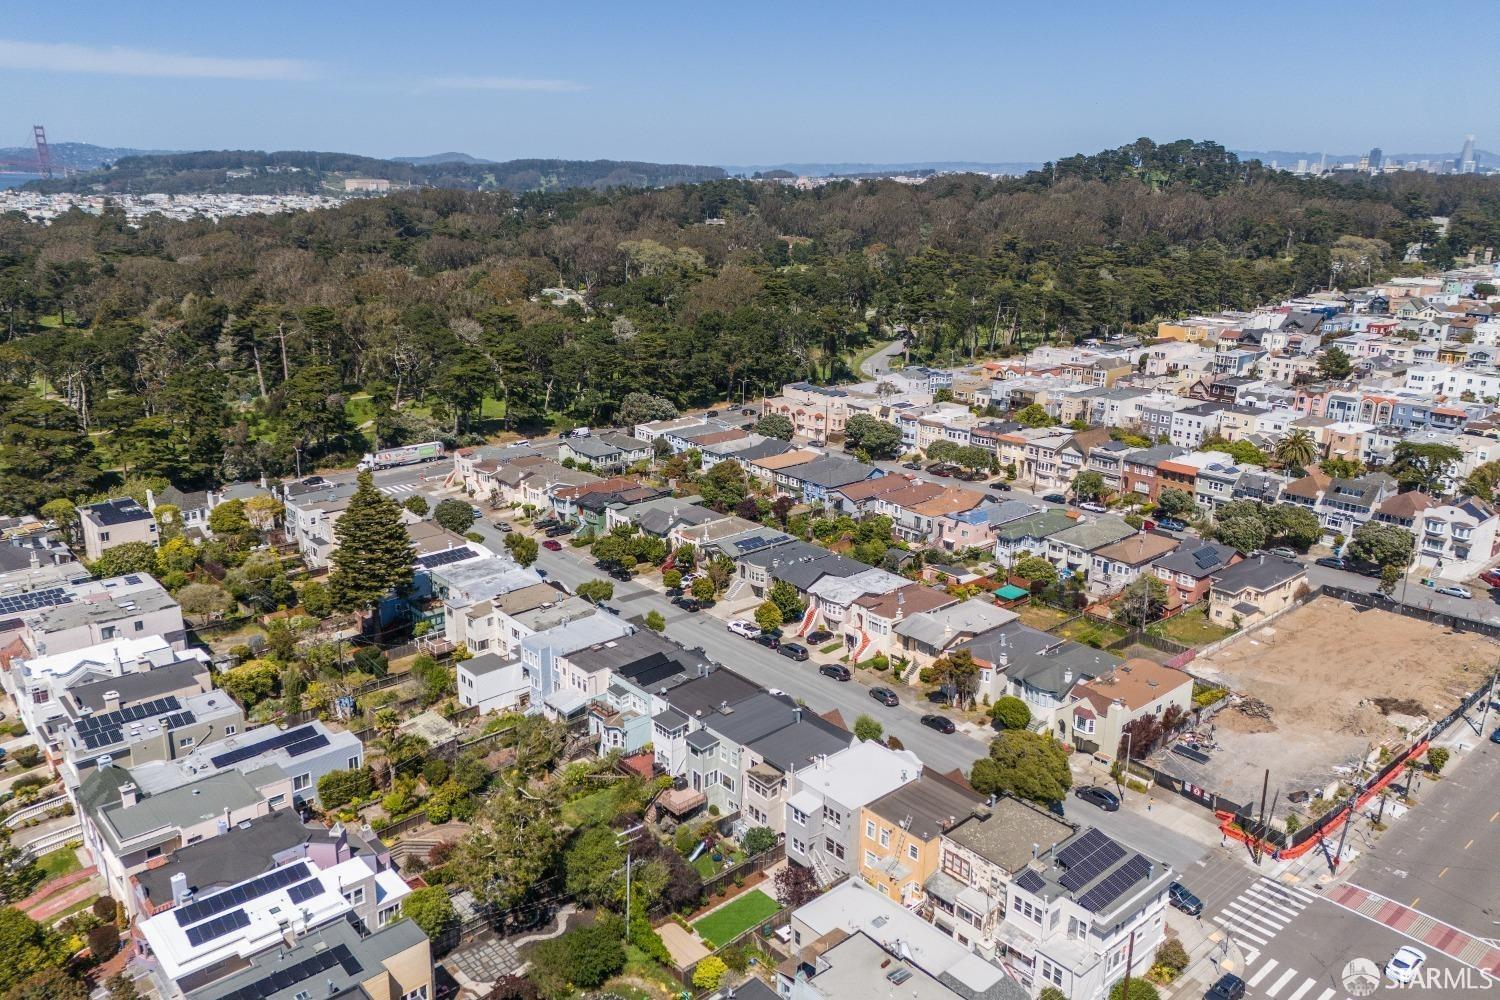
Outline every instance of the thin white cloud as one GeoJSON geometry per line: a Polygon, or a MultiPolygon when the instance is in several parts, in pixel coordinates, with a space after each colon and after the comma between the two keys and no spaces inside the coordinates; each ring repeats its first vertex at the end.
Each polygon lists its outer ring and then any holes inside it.
{"type": "Polygon", "coordinates": [[[440,78],[429,81],[427,87],[434,89],[448,89],[533,92],[572,92],[586,89],[584,85],[575,81],[556,79],[536,79],[482,76],[440,78]]]}
{"type": "Polygon", "coordinates": [[[120,47],[92,47],[69,43],[42,43],[0,39],[0,69],[48,72],[179,78],[215,78],[249,80],[302,80],[314,76],[313,66],[300,60],[273,58],[235,58],[183,55],[120,47]]]}

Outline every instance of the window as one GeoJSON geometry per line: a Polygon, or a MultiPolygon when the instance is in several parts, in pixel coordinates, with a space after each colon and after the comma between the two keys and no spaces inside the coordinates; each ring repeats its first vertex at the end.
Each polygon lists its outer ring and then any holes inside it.
{"type": "Polygon", "coordinates": [[[400,1000],[428,1000],[429,994],[429,987],[425,983],[415,990],[403,994],[400,1000]]]}
{"type": "Polygon", "coordinates": [[[359,886],[349,891],[344,893],[344,897],[351,906],[359,906],[363,904],[365,899],[365,890],[363,886],[359,886]]]}
{"type": "Polygon", "coordinates": [[[361,765],[362,762],[360,756],[354,756],[347,759],[347,769],[352,770],[358,769],[361,765]]]}
{"type": "Polygon", "coordinates": [[[273,809],[279,808],[285,804],[285,795],[278,794],[268,800],[268,805],[273,809]]]}
{"type": "Polygon", "coordinates": [[[823,807],[823,816],[825,823],[837,829],[841,828],[842,816],[838,811],[827,805],[823,807]]]}
{"type": "Polygon", "coordinates": [[[864,854],[864,866],[874,868],[878,861],[877,857],[872,851],[866,851],[864,854]]]}
{"type": "Polygon", "coordinates": [[[294,996],[293,1000],[310,1000],[310,993],[307,991],[298,991],[294,996]]]}
{"type": "Polygon", "coordinates": [[[195,737],[184,737],[179,740],[179,748],[187,748],[192,746],[195,741],[195,737]]]}
{"type": "Polygon", "coordinates": [[[235,735],[237,731],[237,725],[231,724],[225,726],[225,735],[228,736],[235,735]]]}
{"type": "Polygon", "coordinates": [[[969,861],[950,851],[944,851],[942,866],[944,872],[967,884],[969,883],[972,871],[972,867],[969,861]]]}
{"type": "Polygon", "coordinates": [[[910,860],[915,861],[919,859],[920,854],[918,846],[914,843],[908,845],[907,851],[907,855],[910,860]]]}
{"type": "Polygon", "coordinates": [[[377,915],[377,927],[383,927],[395,920],[399,914],[400,905],[398,903],[381,909],[377,915]]]}
{"type": "Polygon", "coordinates": [[[139,620],[134,623],[134,629],[137,633],[143,631],[144,627],[144,622],[139,620]]]}
{"type": "Polygon", "coordinates": [[[843,844],[835,841],[831,838],[825,838],[825,851],[842,861],[845,857],[845,849],[843,844]]]}
{"type": "Polygon", "coordinates": [[[305,790],[311,786],[311,777],[310,773],[304,773],[293,778],[293,791],[301,791],[305,790]]]}
{"type": "Polygon", "coordinates": [[[882,847],[888,847],[890,843],[890,829],[882,828],[879,835],[879,841],[882,847]]]}
{"type": "Polygon", "coordinates": [[[876,835],[876,828],[874,822],[871,820],[867,820],[865,826],[865,835],[867,839],[874,839],[876,835]]]}
{"type": "Polygon", "coordinates": [[[156,858],[161,856],[163,852],[161,846],[156,846],[147,849],[144,856],[148,860],[156,858]]]}

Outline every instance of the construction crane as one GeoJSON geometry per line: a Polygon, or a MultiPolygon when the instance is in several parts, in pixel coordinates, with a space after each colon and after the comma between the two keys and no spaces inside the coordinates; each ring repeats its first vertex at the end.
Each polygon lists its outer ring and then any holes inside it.
{"type": "Polygon", "coordinates": [[[49,179],[53,177],[53,170],[44,126],[39,124],[33,127],[35,144],[37,156],[37,170],[42,176],[49,179]]]}

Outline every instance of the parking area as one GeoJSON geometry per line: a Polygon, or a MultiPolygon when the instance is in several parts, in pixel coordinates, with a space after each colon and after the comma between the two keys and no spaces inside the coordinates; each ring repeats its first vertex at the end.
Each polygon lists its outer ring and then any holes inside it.
{"type": "Polygon", "coordinates": [[[1246,634],[1190,667],[1192,674],[1234,692],[1231,703],[1214,717],[1206,762],[1166,751],[1151,761],[1166,772],[1242,804],[1259,800],[1264,773],[1270,770],[1270,790],[1280,792],[1277,816],[1316,810],[1316,793],[1351,775],[1361,758],[1383,744],[1403,745],[1424,721],[1444,715],[1491,670],[1500,646],[1490,640],[1380,610],[1363,610],[1324,596],[1246,634]]]}

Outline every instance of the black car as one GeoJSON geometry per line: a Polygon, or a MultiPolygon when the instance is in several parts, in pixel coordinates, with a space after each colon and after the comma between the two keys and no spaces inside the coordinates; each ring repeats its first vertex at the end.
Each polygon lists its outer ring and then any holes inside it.
{"type": "Polygon", "coordinates": [[[1009,492],[1013,489],[1009,483],[1002,481],[998,481],[991,484],[990,489],[995,492],[1004,493],[1009,492]]]}
{"type": "Polygon", "coordinates": [[[700,611],[703,605],[695,598],[687,597],[679,601],[672,602],[686,612],[691,613],[696,613],[700,611]]]}
{"type": "Polygon", "coordinates": [[[1099,786],[1084,786],[1075,791],[1076,797],[1095,805],[1107,812],[1117,811],[1120,807],[1120,800],[1115,794],[1099,786]]]}
{"type": "Polygon", "coordinates": [[[922,467],[918,462],[905,462],[901,467],[910,471],[921,471],[922,467]]]}
{"type": "Polygon", "coordinates": [[[929,714],[921,717],[921,724],[943,734],[952,734],[956,732],[956,726],[952,720],[942,715],[929,714]]]}
{"type": "Polygon", "coordinates": [[[808,643],[814,645],[825,643],[833,639],[833,634],[825,630],[816,630],[806,637],[808,643]]]}
{"type": "Polygon", "coordinates": [[[1244,980],[1232,974],[1225,974],[1213,985],[1205,995],[1205,1000],[1241,1000],[1245,997],[1247,988],[1244,980]]]}
{"type": "Polygon", "coordinates": [[[1333,556],[1321,557],[1315,560],[1315,565],[1338,570],[1346,570],[1347,564],[1343,557],[1333,556]]]}
{"type": "Polygon", "coordinates": [[[1169,904],[1190,916],[1197,916],[1203,912],[1203,902],[1177,880],[1169,884],[1169,904]]]}
{"type": "Polygon", "coordinates": [[[719,416],[719,411],[715,409],[711,409],[706,412],[706,416],[710,418],[719,416]]]}
{"type": "Polygon", "coordinates": [[[546,529],[557,526],[559,522],[555,517],[545,517],[534,522],[534,527],[538,529],[546,529]]]}
{"type": "Polygon", "coordinates": [[[624,582],[632,580],[633,576],[631,572],[622,568],[617,567],[609,570],[608,575],[615,580],[624,582]]]}
{"type": "Polygon", "coordinates": [[[852,675],[848,668],[840,664],[824,664],[819,669],[820,674],[839,681],[849,681],[852,675]]]}
{"type": "Polygon", "coordinates": [[[887,707],[896,707],[899,703],[899,699],[894,691],[885,687],[872,687],[869,693],[871,697],[887,707]]]}
{"type": "Polygon", "coordinates": [[[549,538],[555,538],[567,535],[572,531],[571,527],[564,525],[558,525],[545,530],[545,536],[549,538]]]}
{"type": "Polygon", "coordinates": [[[1041,499],[1048,503],[1063,505],[1067,505],[1067,500],[1064,495],[1057,493],[1042,495],[1041,499]]]}
{"type": "Polygon", "coordinates": [[[764,633],[754,638],[753,641],[770,649],[774,650],[778,650],[780,646],[780,640],[778,636],[770,633],[764,633]]]}
{"type": "Polygon", "coordinates": [[[806,661],[809,656],[808,650],[803,646],[797,643],[781,643],[777,651],[782,655],[799,662],[806,661]]]}

